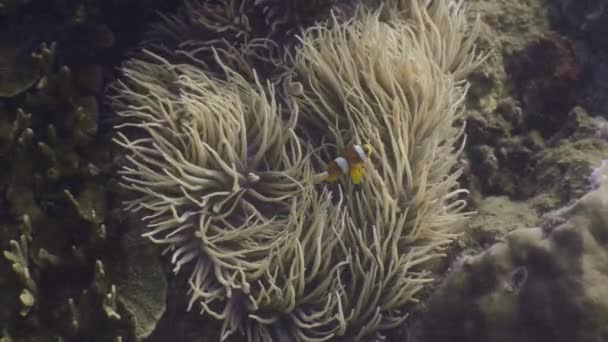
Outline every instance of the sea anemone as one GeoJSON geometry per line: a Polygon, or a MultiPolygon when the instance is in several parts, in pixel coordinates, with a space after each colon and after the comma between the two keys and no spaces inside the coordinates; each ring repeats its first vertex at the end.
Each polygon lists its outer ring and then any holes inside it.
{"type": "Polygon", "coordinates": [[[458,154],[462,145],[463,127],[454,125],[461,115],[467,87],[462,78],[481,61],[473,46],[476,30],[465,22],[462,2],[434,2],[428,7],[411,0],[400,16],[362,8],[352,20],[341,24],[334,15],[330,28],[320,24],[303,33],[300,46],[282,67],[290,69],[285,88],[261,78],[255,66],[245,67],[228,56],[227,50],[238,49],[247,57],[247,44],[205,48],[213,58],[214,71],[206,70],[196,59],[173,61],[175,55],[163,49],[148,49],[122,66],[123,78],[113,85],[112,105],[124,122],[119,126],[116,141],[127,151],[122,174],[123,185],[133,196],[125,208],[141,216],[148,226],[147,238],[167,246],[176,273],[188,268],[190,305],[222,321],[222,340],[238,330],[250,341],[288,340],[319,341],[341,338],[352,342],[376,335],[403,322],[423,287],[433,279],[432,272],[423,266],[440,256],[458,232],[456,228],[466,216],[462,196],[467,192],[458,187],[458,154]],[[362,187],[356,189],[347,182],[334,187],[309,181],[319,172],[317,160],[330,158],[335,148],[368,141],[376,151],[362,187]],[[321,134],[318,141],[305,130],[314,125],[321,134]]]}

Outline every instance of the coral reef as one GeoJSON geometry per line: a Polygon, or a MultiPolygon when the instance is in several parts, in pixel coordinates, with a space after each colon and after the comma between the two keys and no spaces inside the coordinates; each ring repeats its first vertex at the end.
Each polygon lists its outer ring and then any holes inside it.
{"type": "Polygon", "coordinates": [[[595,164],[601,161],[608,153],[608,146],[605,139],[598,135],[600,124],[581,107],[576,107],[569,112],[567,120],[561,128],[547,141],[544,149],[536,154],[531,164],[530,177],[521,183],[523,196],[531,198],[531,202],[542,212],[560,207],[581,196],[588,190],[587,175],[595,164]]]}
{"type": "Polygon", "coordinates": [[[0,328],[3,340],[31,341],[71,340],[82,341],[136,341],[150,334],[165,307],[166,285],[157,251],[139,247],[140,253],[120,248],[124,235],[133,228],[116,209],[121,190],[114,185],[115,153],[109,131],[103,128],[103,108],[99,104],[104,81],[111,76],[106,65],[120,52],[113,49],[126,40],[115,38],[109,26],[102,22],[109,2],[77,1],[67,3],[59,1],[30,2],[26,1],[5,1],[0,3],[2,35],[0,53],[0,182],[0,277],[0,328]]]}
{"type": "Polygon", "coordinates": [[[513,54],[523,49],[537,35],[548,30],[550,24],[547,12],[548,1],[542,0],[533,1],[523,0],[495,0],[491,1],[469,0],[468,6],[483,18],[481,25],[479,39],[479,46],[484,49],[493,51],[485,63],[478,69],[473,72],[470,78],[471,86],[470,95],[467,100],[467,107],[469,111],[474,110],[492,116],[491,114],[510,94],[513,89],[506,68],[508,61],[513,54]]]}
{"type": "MultiPolygon", "coordinates": [[[[49,339],[53,336],[66,338],[91,339],[96,327],[107,325],[108,333],[125,338],[129,336],[120,325],[112,327],[115,321],[120,321],[116,290],[117,280],[108,278],[107,266],[110,262],[104,254],[120,238],[107,225],[118,228],[120,222],[110,216],[110,198],[116,196],[117,188],[102,190],[99,184],[101,178],[108,178],[113,171],[111,153],[101,151],[92,144],[105,138],[97,138],[97,110],[94,98],[84,97],[83,105],[87,100],[92,104],[87,108],[77,104],[80,99],[74,95],[69,69],[65,67],[45,75],[35,94],[28,94],[25,105],[40,115],[50,108],[67,111],[60,115],[56,112],[47,112],[49,116],[57,115],[57,119],[41,121],[39,117],[21,110],[4,112],[6,119],[14,118],[13,122],[3,122],[3,126],[10,129],[0,145],[10,167],[6,177],[10,180],[5,189],[6,203],[10,216],[20,220],[8,219],[10,225],[20,224],[19,236],[9,229],[3,235],[3,241],[11,241],[4,253],[5,259],[11,263],[20,283],[7,283],[2,295],[18,297],[20,317],[9,313],[16,309],[13,304],[7,313],[12,317],[4,321],[4,328],[15,338],[27,338],[29,330],[35,329],[49,339]],[[61,286],[66,280],[71,284],[67,289],[61,286]],[[86,159],[80,154],[86,152],[90,156],[86,159]],[[57,90],[67,92],[57,94],[57,90]]],[[[110,338],[102,335],[95,338],[110,338]]]]}
{"type": "Polygon", "coordinates": [[[606,189],[589,192],[590,184],[599,183],[588,179],[594,166],[608,155],[604,120],[596,117],[605,115],[604,49],[590,33],[601,21],[589,26],[581,25],[585,21],[595,22],[603,11],[603,1],[560,1],[569,7],[563,11],[544,1],[502,1],[480,2],[471,1],[471,6],[480,10],[487,26],[482,28],[481,41],[493,47],[496,52],[481,69],[472,74],[467,117],[468,148],[463,182],[472,190],[476,215],[468,222],[466,232],[451,252],[451,272],[430,301],[421,305],[424,309],[422,314],[414,319],[403,339],[409,341],[593,341],[605,335],[606,305],[598,294],[604,291],[605,271],[601,265],[606,257],[603,235],[607,226],[604,218],[595,220],[606,210],[600,200],[606,189]],[[566,205],[575,201],[574,205],[549,213],[539,220],[538,216],[566,205]],[[597,15],[586,16],[594,10],[597,15]]]}
{"type": "Polygon", "coordinates": [[[538,222],[538,214],[532,203],[520,201],[513,201],[506,196],[486,196],[476,207],[476,213],[467,223],[466,233],[459,239],[458,244],[461,249],[458,253],[452,252],[455,257],[461,257],[464,255],[474,255],[482,252],[495,243],[499,242],[505,234],[516,229],[532,226],[538,222]]]}
{"type": "MultiPolygon", "coordinates": [[[[547,1],[498,1],[471,1],[468,6],[478,11],[483,19],[479,46],[493,50],[486,62],[470,75],[471,88],[467,102],[467,133],[468,144],[465,150],[466,154],[467,172],[463,181],[470,190],[475,204],[483,200],[484,196],[508,196],[514,200],[525,200],[528,195],[522,193],[522,189],[543,192],[542,188],[527,189],[521,185],[550,137],[567,121],[569,107],[575,104],[571,98],[559,98],[566,106],[552,105],[558,97],[548,96],[549,89],[563,88],[567,96],[573,94],[576,84],[570,71],[579,69],[571,50],[571,42],[566,38],[547,39],[542,37],[550,30],[551,6],[547,1]],[[545,54],[555,57],[541,69],[533,66],[547,61],[536,56],[545,54]],[[554,48],[546,50],[534,48],[543,41],[554,48]],[[551,122],[552,126],[545,129],[545,122],[551,122]]],[[[555,33],[548,33],[547,37],[555,37],[555,33]]]]}
{"type": "MultiPolygon", "coordinates": [[[[446,247],[457,234],[461,221],[466,217],[464,191],[457,185],[462,128],[452,126],[461,116],[467,86],[464,79],[482,60],[473,46],[479,25],[468,23],[462,1],[424,5],[414,0],[399,2],[400,10],[382,12],[361,8],[356,17],[343,23],[334,15],[329,25],[319,24],[303,33],[300,45],[284,63],[294,63],[287,79],[264,77],[272,74],[248,60],[251,45],[201,40],[191,52],[190,40],[177,44],[178,31],[198,27],[203,31],[217,29],[213,23],[234,23],[217,15],[232,17],[232,11],[210,10],[203,4],[187,3],[189,10],[167,20],[155,29],[150,47],[123,65],[124,77],[114,84],[111,98],[114,110],[123,118],[116,141],[126,150],[125,164],[121,171],[123,186],[133,195],[126,207],[144,220],[148,230],[144,235],[170,250],[175,272],[188,271],[189,307],[199,306],[202,313],[221,321],[221,341],[240,333],[250,341],[283,340],[315,341],[330,340],[358,341],[376,336],[404,321],[426,284],[433,280],[432,269],[423,266],[442,256],[446,247]],[[346,182],[334,188],[311,181],[321,163],[349,143],[367,141],[374,147],[374,161],[363,186],[356,190],[346,182]],[[166,34],[170,43],[183,49],[177,54],[158,44],[166,34]],[[308,127],[321,127],[320,134],[308,134],[308,127]]],[[[247,34],[246,30],[223,24],[230,33],[247,34]]],[[[244,42],[253,40],[247,36],[238,38],[244,42]]]]}
{"type": "Polygon", "coordinates": [[[608,319],[608,303],[605,297],[607,272],[604,266],[608,257],[606,250],[606,240],[608,225],[607,209],[608,187],[608,165],[605,161],[592,173],[594,188],[571,205],[547,214],[537,227],[517,229],[506,235],[503,240],[477,256],[464,258],[429,302],[427,317],[419,327],[417,339],[421,341],[577,341],[596,341],[599,336],[605,336],[608,319]]]}
{"type": "MultiPolygon", "coordinates": [[[[587,190],[586,179],[583,175],[588,173],[592,165],[602,159],[608,151],[600,132],[601,123],[592,117],[582,107],[576,107],[567,113],[557,129],[546,139],[537,131],[529,129],[529,116],[522,114],[517,102],[506,103],[500,108],[507,113],[497,117],[488,117],[476,116],[468,119],[469,130],[478,138],[471,139],[474,143],[485,142],[470,147],[469,156],[478,177],[470,187],[487,195],[505,195],[514,200],[531,202],[540,211],[550,210],[564,205],[573,199],[581,196],[587,190]],[[521,117],[519,122],[504,118],[521,117]]],[[[482,198],[478,192],[476,198],[482,198]]]]}
{"type": "MultiPolygon", "coordinates": [[[[557,208],[580,196],[585,190],[585,176],[591,166],[602,158],[605,148],[594,132],[593,116],[597,114],[598,105],[588,106],[593,101],[589,95],[598,100],[605,93],[599,84],[591,91],[584,90],[590,85],[587,67],[582,56],[580,42],[572,37],[562,34],[563,30],[551,26],[559,12],[557,8],[538,2],[515,2],[511,4],[500,1],[494,3],[480,4],[473,3],[472,7],[480,9],[488,27],[484,27],[487,33],[496,35],[496,39],[489,43],[496,52],[486,65],[472,75],[472,88],[468,103],[467,126],[468,145],[466,149],[469,166],[465,180],[476,204],[482,202],[484,196],[506,196],[515,201],[532,201],[531,205],[540,212],[557,208]],[[517,26],[506,15],[515,11],[522,11],[528,14],[516,18],[517,26]]],[[[602,67],[596,66],[590,77],[600,77],[602,67]]],[[[482,29],[482,44],[487,36],[482,29]]]]}
{"type": "Polygon", "coordinates": [[[608,3],[604,0],[595,0],[580,2],[569,0],[559,0],[562,18],[560,18],[566,25],[570,26],[569,30],[574,30],[579,31],[589,38],[592,45],[605,50],[608,46],[605,33],[608,26],[606,26],[606,15],[608,15],[608,3]]]}
{"type": "Polygon", "coordinates": [[[518,97],[526,110],[530,115],[528,121],[529,128],[537,130],[544,136],[550,136],[563,124],[568,113],[575,103],[576,86],[578,73],[574,50],[572,41],[553,32],[546,32],[528,44],[522,52],[515,55],[510,61],[507,69],[519,92],[518,97]]]}
{"type": "Polygon", "coordinates": [[[579,66],[581,77],[577,91],[577,102],[593,115],[599,115],[606,116],[608,105],[608,85],[608,72],[608,41],[606,40],[608,7],[606,1],[602,0],[580,1],[558,0],[559,9],[553,21],[556,29],[574,41],[577,62],[579,66]]]}
{"type": "Polygon", "coordinates": [[[23,44],[23,40],[28,35],[24,32],[16,29],[11,24],[7,29],[2,31],[0,38],[0,97],[13,97],[23,92],[33,86],[39,79],[41,70],[37,68],[35,59],[32,56],[32,51],[29,51],[27,44],[23,44]]]}
{"type": "Polygon", "coordinates": [[[604,335],[606,308],[602,295],[605,224],[599,194],[605,192],[603,166],[587,177],[608,154],[606,1],[466,0],[470,12],[463,13],[460,2],[398,0],[217,0],[195,1],[0,0],[0,287],[0,341],[242,341],[242,334],[261,340],[367,340],[385,336],[391,340],[589,340],[604,335]],[[369,142],[375,147],[363,186],[308,183],[344,146],[369,142]],[[115,104],[129,123],[121,127],[121,142],[136,151],[122,178],[137,215],[127,218],[119,207],[125,191],[117,186],[117,160],[124,157],[111,142],[114,113],[101,102],[105,86],[120,73],[122,96],[115,104]],[[141,238],[142,233],[168,247],[177,274],[167,283],[169,268],[161,266],[157,246],[141,238]],[[428,304],[424,301],[445,270],[456,258],[462,261],[428,304]],[[477,33],[480,48],[493,51],[481,66],[471,45],[477,33]],[[570,207],[547,215],[537,229],[538,215],[583,198],[570,207]],[[469,209],[477,211],[454,244],[469,209]],[[142,29],[160,10],[161,21],[144,33],[142,29]],[[471,190],[473,200],[465,207],[463,187],[471,190]],[[115,71],[126,57],[130,72],[115,71]],[[480,23],[466,13],[482,14],[480,23]],[[147,225],[137,219],[147,213],[147,225]]]}

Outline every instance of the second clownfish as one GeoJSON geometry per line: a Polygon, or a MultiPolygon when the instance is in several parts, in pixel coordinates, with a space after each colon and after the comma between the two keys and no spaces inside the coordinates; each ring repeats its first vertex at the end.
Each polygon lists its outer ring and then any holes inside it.
{"type": "Polygon", "coordinates": [[[349,175],[354,184],[360,184],[365,173],[364,163],[370,156],[372,152],[371,145],[367,144],[360,145],[358,144],[354,144],[345,149],[341,154],[329,163],[328,163],[326,171],[316,176],[317,180],[329,182],[334,182],[344,175],[349,175]]]}

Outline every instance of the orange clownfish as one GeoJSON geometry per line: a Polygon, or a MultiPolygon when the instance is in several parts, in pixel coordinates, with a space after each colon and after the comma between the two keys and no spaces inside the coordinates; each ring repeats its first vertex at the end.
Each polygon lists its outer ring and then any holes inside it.
{"type": "Polygon", "coordinates": [[[342,176],[348,174],[354,184],[360,184],[365,173],[364,163],[370,156],[372,152],[372,147],[368,144],[360,145],[356,144],[350,146],[343,151],[340,156],[328,163],[326,171],[318,175],[320,180],[328,182],[335,182],[342,176]]]}

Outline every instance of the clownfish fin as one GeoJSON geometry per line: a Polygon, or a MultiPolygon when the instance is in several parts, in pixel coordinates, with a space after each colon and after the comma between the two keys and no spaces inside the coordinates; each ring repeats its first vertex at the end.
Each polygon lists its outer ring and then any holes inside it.
{"type": "Polygon", "coordinates": [[[364,175],[365,173],[364,165],[362,163],[358,163],[351,166],[350,171],[350,176],[353,183],[357,185],[361,183],[364,175]]]}
{"type": "Polygon", "coordinates": [[[329,173],[331,172],[328,172],[325,178],[325,181],[331,183],[336,182],[340,177],[340,175],[329,173]]]}

